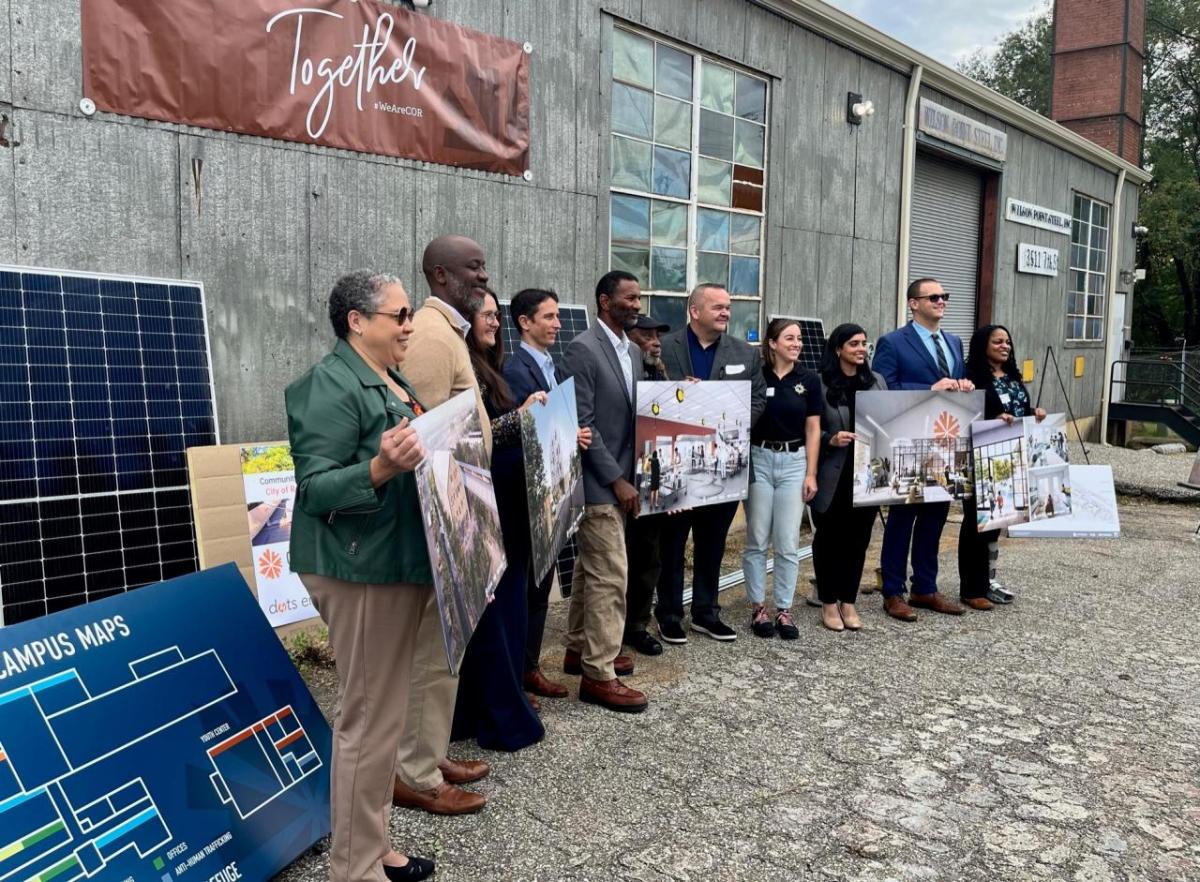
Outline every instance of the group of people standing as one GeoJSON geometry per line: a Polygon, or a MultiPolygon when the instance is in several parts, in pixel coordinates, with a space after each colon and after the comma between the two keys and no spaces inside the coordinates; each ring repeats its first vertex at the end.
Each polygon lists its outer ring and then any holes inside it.
{"type": "MultiPolygon", "coordinates": [[[[541,669],[542,644],[553,575],[533,574],[519,426],[520,411],[539,405],[566,377],[574,378],[585,495],[561,671],[579,678],[579,700],[614,711],[638,712],[648,707],[648,696],[623,682],[636,669],[623,644],[648,657],[689,640],[684,625],[684,553],[692,538],[691,631],[719,641],[735,641],[738,632],[720,618],[717,581],[737,502],[639,517],[642,497],[634,483],[636,392],[640,379],[751,381],[751,470],[744,565],[752,633],[794,639],[800,634],[791,610],[798,576],[798,539],[805,504],[812,506],[817,529],[813,549],[823,625],[836,631],[863,627],[854,605],[877,510],[852,507],[855,392],[876,388],[988,389],[988,415],[1031,413],[1004,328],[981,328],[966,363],[958,339],[937,330],[947,297],[934,279],[917,280],[908,292],[914,322],[880,339],[872,371],[864,328],[846,323],[830,333],[819,374],[799,367],[802,340],[797,322],[775,318],[760,350],[727,334],[732,303],[724,286],[702,283],[688,297],[688,324],[674,332],[642,313],[637,277],[620,271],[606,273],[595,286],[596,323],[571,341],[560,365],[549,355],[560,328],[556,293],[531,287],[513,296],[508,311],[521,340],[516,352],[504,353],[498,300],[489,287],[484,250],[468,238],[444,235],[427,245],[421,266],[432,295],[415,312],[399,278],[364,270],[339,278],[328,299],[335,344],[330,354],[289,386],[284,396],[298,489],[290,559],[329,630],[340,690],[332,764],[330,876],[336,882],[420,880],[434,873],[433,861],[396,852],[387,833],[392,804],[447,815],[480,810],[487,800],[462,786],[490,774],[486,762],[448,758],[449,741],[474,738],[484,748],[513,751],[543,739],[538,701],[570,694],[541,669]],[[503,529],[507,568],[469,643],[459,676],[448,672],[414,472],[426,454],[410,421],[466,389],[476,394],[503,529]],[[765,598],[767,546],[775,547],[771,607],[765,598]]],[[[914,620],[913,606],[960,614],[964,608],[936,592],[937,545],[949,504],[894,509],[884,530],[884,609],[895,618],[914,620]],[[914,573],[910,601],[903,599],[910,546],[914,573]]],[[[961,596],[976,609],[1007,600],[994,582],[995,534],[975,534],[973,515],[960,540],[961,596]]]]}

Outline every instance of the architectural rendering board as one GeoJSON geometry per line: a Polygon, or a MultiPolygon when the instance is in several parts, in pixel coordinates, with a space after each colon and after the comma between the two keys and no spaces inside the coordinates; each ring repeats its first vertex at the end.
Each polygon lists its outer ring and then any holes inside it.
{"type": "Polygon", "coordinates": [[[858,506],[900,505],[950,501],[973,494],[970,472],[971,445],[969,428],[984,412],[984,394],[980,392],[902,391],[860,391],[855,398],[855,448],[853,505],[858,506]]]}
{"type": "Polygon", "coordinates": [[[1072,494],[1066,438],[1066,418],[1064,414],[1049,414],[1040,422],[1034,417],[1019,418],[1010,425],[1002,420],[977,421],[971,424],[973,465],[977,506],[977,528],[981,532],[1070,514],[1072,494]]]}
{"type": "Polygon", "coordinates": [[[533,580],[539,583],[579,524],[584,506],[581,457],[577,440],[578,422],[574,379],[570,377],[550,392],[545,405],[534,405],[522,413],[521,430],[525,469],[527,505],[529,511],[533,580]]]}
{"type": "Polygon", "coordinates": [[[750,381],[642,381],[637,384],[635,479],[641,498],[641,516],[745,499],[748,489],[750,445],[750,381]]]}
{"type": "Polygon", "coordinates": [[[0,880],[172,880],[176,878],[267,880],[328,832],[330,730],[234,564],[227,564],[0,630],[0,880]]]}
{"type": "Polygon", "coordinates": [[[1068,465],[1071,503],[1071,512],[1067,516],[1042,519],[1009,527],[1009,536],[1016,538],[1117,538],[1120,534],[1119,516],[1111,466],[1105,465],[1073,465],[1068,465]]]}
{"type": "Polygon", "coordinates": [[[468,642],[507,564],[490,468],[490,458],[484,444],[474,390],[468,389],[411,422],[427,454],[415,471],[450,671],[457,673],[468,642]]]}

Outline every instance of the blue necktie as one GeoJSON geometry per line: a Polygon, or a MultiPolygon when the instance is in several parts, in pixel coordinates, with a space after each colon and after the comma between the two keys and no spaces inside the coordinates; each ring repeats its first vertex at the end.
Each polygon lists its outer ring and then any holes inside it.
{"type": "Polygon", "coordinates": [[[943,378],[950,377],[950,370],[940,340],[939,334],[933,333],[931,336],[934,346],[938,368],[943,378]]]}

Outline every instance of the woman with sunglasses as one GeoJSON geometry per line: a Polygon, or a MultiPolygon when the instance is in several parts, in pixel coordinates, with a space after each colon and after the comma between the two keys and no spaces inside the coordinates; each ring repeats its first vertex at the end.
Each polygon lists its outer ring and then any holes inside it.
{"type": "Polygon", "coordinates": [[[519,408],[515,407],[509,388],[501,373],[504,360],[497,299],[489,292],[471,316],[466,340],[471,361],[491,424],[493,442],[492,477],[503,535],[507,564],[491,603],[484,612],[468,645],[461,669],[451,739],[475,738],[482,748],[515,751],[540,741],[546,732],[523,686],[524,660],[528,612],[526,587],[530,548],[521,436],[521,412],[533,405],[546,402],[547,392],[533,392],[519,408]]]}
{"type": "MultiPolygon", "coordinates": [[[[985,396],[985,419],[1002,419],[1009,423],[1027,416],[1034,416],[1039,423],[1047,415],[1043,409],[1033,406],[1017,365],[1011,334],[1004,325],[990,324],[978,329],[971,338],[969,353],[966,363],[966,375],[985,396]]],[[[964,512],[959,541],[960,597],[966,605],[979,610],[992,609],[994,604],[1010,604],[1015,596],[996,581],[999,529],[981,532],[977,528],[977,498],[964,498],[964,512]]],[[[1003,496],[998,494],[996,499],[1003,506],[1003,496]]]]}
{"type": "Polygon", "coordinates": [[[855,606],[866,556],[878,508],[853,506],[855,399],[857,391],[886,390],[887,385],[882,376],[872,371],[867,359],[867,335],[858,324],[847,323],[835,327],[828,337],[820,368],[826,399],[821,422],[821,439],[817,494],[811,505],[816,531],[812,546],[815,573],[822,610],[822,625],[832,631],[859,630],[862,625],[855,606]]]}
{"type": "Polygon", "coordinates": [[[410,421],[423,411],[410,385],[397,368],[405,359],[412,328],[409,301],[400,280],[388,275],[358,270],[339,279],[329,296],[329,317],[337,340],[331,353],[285,389],[285,406],[298,491],[290,541],[290,561],[328,629],[342,698],[334,726],[330,805],[332,838],[329,854],[331,882],[419,881],[434,873],[433,861],[402,855],[391,847],[388,830],[396,754],[404,728],[417,632],[434,585],[413,471],[425,454],[410,421]]]}

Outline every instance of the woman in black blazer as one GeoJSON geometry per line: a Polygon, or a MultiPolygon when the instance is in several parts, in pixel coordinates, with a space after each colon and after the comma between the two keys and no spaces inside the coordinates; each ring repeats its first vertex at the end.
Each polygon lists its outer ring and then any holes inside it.
{"type": "MultiPolygon", "coordinates": [[[[985,391],[985,419],[1003,419],[1008,423],[1032,415],[1040,422],[1047,415],[1043,409],[1034,407],[1017,366],[1011,335],[1003,325],[991,324],[979,328],[972,337],[965,372],[977,390],[985,391]]],[[[964,604],[980,610],[990,609],[996,604],[1012,603],[1013,595],[999,584],[995,578],[1000,529],[981,532],[977,530],[977,503],[972,496],[964,499],[964,514],[959,540],[960,596],[964,604]]]]}
{"type": "Polygon", "coordinates": [[[827,400],[821,419],[821,449],[818,467],[818,491],[811,504],[816,531],[812,547],[818,594],[822,605],[822,624],[833,631],[860,629],[862,625],[854,605],[878,508],[871,507],[856,508],[852,505],[854,462],[854,401],[856,392],[872,389],[884,390],[888,387],[882,376],[871,370],[867,360],[867,335],[858,324],[848,323],[837,326],[829,335],[821,365],[821,377],[827,400]]]}

